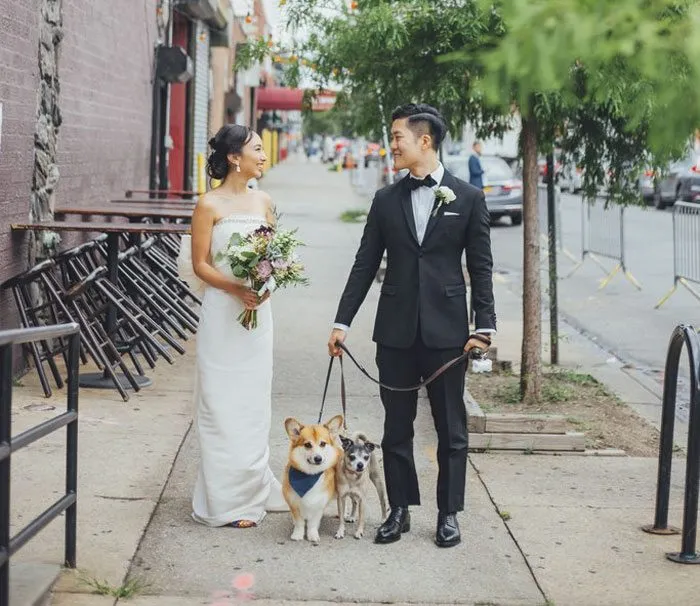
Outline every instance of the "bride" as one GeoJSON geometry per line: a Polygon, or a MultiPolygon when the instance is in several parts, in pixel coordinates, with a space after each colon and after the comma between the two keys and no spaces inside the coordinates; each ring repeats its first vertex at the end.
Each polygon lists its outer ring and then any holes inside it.
{"type": "Polygon", "coordinates": [[[196,425],[200,445],[201,459],[192,502],[194,521],[210,526],[254,527],[262,521],[267,511],[283,511],[288,509],[282,495],[281,486],[269,468],[269,436],[271,420],[271,391],[273,356],[273,324],[268,292],[261,299],[245,284],[234,278],[225,261],[215,262],[216,253],[226,245],[233,233],[247,234],[263,224],[274,225],[275,219],[270,196],[262,191],[247,189],[249,179],[261,177],[266,158],[260,137],[246,126],[226,125],[208,142],[214,151],[208,159],[207,170],[210,177],[223,181],[221,185],[200,198],[194,210],[192,220],[192,264],[194,272],[206,285],[201,309],[197,340],[196,425]],[[258,309],[258,326],[248,332],[236,319],[244,309],[258,309]]]}

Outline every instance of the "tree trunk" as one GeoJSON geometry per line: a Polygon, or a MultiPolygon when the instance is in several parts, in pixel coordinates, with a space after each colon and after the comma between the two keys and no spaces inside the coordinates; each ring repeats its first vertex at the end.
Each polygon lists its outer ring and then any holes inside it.
{"type": "Polygon", "coordinates": [[[534,117],[523,118],[521,136],[523,160],[523,334],[521,356],[521,371],[520,388],[522,401],[526,404],[534,404],[541,399],[542,379],[541,344],[542,335],[541,324],[541,293],[538,212],[537,122],[534,117]]]}

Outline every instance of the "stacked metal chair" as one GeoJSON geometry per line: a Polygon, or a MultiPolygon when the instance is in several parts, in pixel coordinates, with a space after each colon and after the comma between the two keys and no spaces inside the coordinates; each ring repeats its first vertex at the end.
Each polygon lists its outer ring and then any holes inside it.
{"type": "MultiPolygon", "coordinates": [[[[12,291],[22,327],[42,326],[66,322],[77,322],[81,328],[81,360],[84,365],[90,361],[112,382],[124,401],[129,401],[128,388],[138,391],[141,387],[139,375],[144,376],[144,364],[153,369],[159,358],[174,364],[173,351],[182,354],[186,351],[179,341],[186,340],[197,331],[199,298],[178,278],[176,261],[180,238],[171,236],[152,237],[139,244],[133,244],[128,237],[122,238],[118,260],[118,278],[115,284],[108,278],[106,240],[104,235],[47,259],[0,286],[12,291]]],[[[67,355],[67,342],[27,344],[26,353],[36,367],[44,394],[51,397],[50,374],[59,390],[64,384],[58,359],[67,355]]]]}

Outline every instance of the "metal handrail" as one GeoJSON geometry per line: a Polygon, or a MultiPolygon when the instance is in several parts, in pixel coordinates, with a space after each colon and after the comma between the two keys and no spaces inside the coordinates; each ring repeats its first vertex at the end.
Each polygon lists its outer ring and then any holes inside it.
{"type": "Polygon", "coordinates": [[[682,532],[668,524],[668,517],[673,451],[673,440],[676,409],[677,384],[680,359],[684,344],[687,349],[690,369],[690,405],[686,463],[683,522],[681,551],[665,554],[669,560],[680,563],[693,564],[700,564],[700,555],[696,551],[696,543],[700,474],[700,338],[694,328],[688,325],[678,325],[671,335],[665,367],[657,487],[654,524],[642,528],[646,533],[666,535],[682,532]]]}
{"type": "Polygon", "coordinates": [[[11,344],[19,344],[42,340],[47,340],[62,337],[70,336],[79,330],[78,323],[68,323],[64,324],[38,327],[32,328],[12,329],[0,331],[0,346],[11,344]]]}
{"type": "Polygon", "coordinates": [[[53,520],[65,512],[65,543],[64,547],[65,565],[71,568],[76,568],[77,518],[76,514],[77,496],[78,387],[78,379],[80,340],[80,330],[78,324],[70,323],[54,326],[0,331],[0,604],[9,604],[9,569],[11,557],[53,520]],[[13,386],[13,347],[18,344],[57,338],[69,338],[67,365],[67,408],[66,412],[26,430],[15,437],[11,435],[12,392],[13,386]],[[11,462],[12,454],[63,427],[66,427],[66,492],[62,497],[18,531],[14,537],[10,536],[10,508],[11,462]]]}

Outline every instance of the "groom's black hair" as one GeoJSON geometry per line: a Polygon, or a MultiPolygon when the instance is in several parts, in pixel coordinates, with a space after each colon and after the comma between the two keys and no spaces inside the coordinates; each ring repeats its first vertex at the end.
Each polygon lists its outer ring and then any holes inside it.
{"type": "Polygon", "coordinates": [[[392,122],[399,119],[407,118],[409,128],[418,136],[429,134],[432,139],[432,146],[437,151],[445,137],[447,130],[445,120],[437,109],[427,104],[420,104],[410,103],[399,106],[393,111],[391,116],[392,122]]]}

